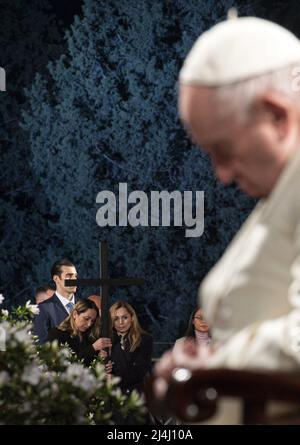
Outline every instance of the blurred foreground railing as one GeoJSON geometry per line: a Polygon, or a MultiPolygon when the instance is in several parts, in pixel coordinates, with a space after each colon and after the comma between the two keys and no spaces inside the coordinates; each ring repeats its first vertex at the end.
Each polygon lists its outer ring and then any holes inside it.
{"type": "Polygon", "coordinates": [[[220,400],[225,397],[238,398],[242,403],[241,423],[248,424],[300,424],[300,372],[278,372],[266,370],[254,371],[223,369],[205,369],[192,372],[183,368],[179,368],[173,372],[167,392],[162,399],[157,398],[153,388],[154,380],[153,376],[148,379],[146,386],[146,399],[147,405],[152,414],[158,417],[174,416],[187,424],[196,423],[207,420],[216,414],[220,400]],[[267,409],[270,402],[285,404],[290,408],[271,416],[267,409]]]}

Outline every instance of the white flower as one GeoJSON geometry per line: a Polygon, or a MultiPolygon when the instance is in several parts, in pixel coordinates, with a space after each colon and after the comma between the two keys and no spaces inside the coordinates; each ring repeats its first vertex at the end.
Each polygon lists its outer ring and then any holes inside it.
{"type": "Polygon", "coordinates": [[[31,403],[27,401],[28,402],[22,403],[24,404],[20,406],[19,409],[21,413],[27,413],[25,412],[31,413],[32,411],[32,405],[31,403]]]}
{"type": "Polygon", "coordinates": [[[2,333],[2,340],[3,338],[3,332],[5,332],[5,341],[8,342],[11,336],[10,333],[11,335],[10,329],[11,331],[11,327],[7,320],[5,320],[3,319],[0,324],[0,337],[2,333]]]}
{"type": "Polygon", "coordinates": [[[31,303],[29,299],[26,303],[26,307],[33,315],[37,315],[39,314],[39,310],[38,305],[32,304],[31,303]]]}
{"type": "Polygon", "coordinates": [[[40,370],[37,366],[32,365],[29,365],[25,366],[21,379],[22,380],[25,382],[29,383],[32,385],[36,385],[39,383],[41,375],[41,371],[40,370]]]}
{"type": "Polygon", "coordinates": [[[4,298],[3,294],[0,294],[0,304],[2,304],[4,300],[4,298]]]}
{"type": "Polygon", "coordinates": [[[95,367],[95,371],[98,381],[98,383],[103,383],[103,382],[105,379],[106,375],[105,366],[100,363],[97,363],[95,367]]]}
{"type": "Polygon", "coordinates": [[[28,334],[28,331],[25,329],[21,329],[21,330],[16,331],[14,335],[16,339],[19,343],[27,342],[31,339],[30,338],[28,334]]]}
{"type": "Polygon", "coordinates": [[[95,378],[88,369],[83,367],[83,365],[79,364],[71,364],[67,369],[65,375],[66,380],[72,383],[73,385],[78,387],[89,393],[95,390],[97,386],[97,382],[95,378]]]}
{"type": "Polygon", "coordinates": [[[122,398],[122,393],[120,388],[118,387],[116,387],[116,388],[112,390],[111,394],[115,397],[118,398],[122,398]]]}
{"type": "Polygon", "coordinates": [[[83,365],[74,363],[76,364],[71,364],[68,368],[66,372],[66,376],[70,378],[71,379],[81,376],[84,370],[84,369],[83,365]]]}
{"type": "Polygon", "coordinates": [[[57,383],[55,382],[54,381],[51,385],[51,393],[53,397],[53,394],[57,394],[59,391],[59,387],[57,383]]]}
{"type": "Polygon", "coordinates": [[[0,387],[8,383],[9,379],[9,374],[5,371],[1,371],[0,374],[0,387]]]}
{"type": "Polygon", "coordinates": [[[3,308],[1,312],[3,316],[7,317],[9,314],[8,310],[4,309],[3,308]]]}
{"type": "Polygon", "coordinates": [[[39,394],[40,397],[42,398],[46,398],[51,396],[50,388],[44,388],[39,394]]]}
{"type": "Polygon", "coordinates": [[[109,380],[106,381],[108,382],[106,382],[108,386],[111,386],[118,385],[121,380],[121,378],[116,376],[112,376],[109,380]]]}

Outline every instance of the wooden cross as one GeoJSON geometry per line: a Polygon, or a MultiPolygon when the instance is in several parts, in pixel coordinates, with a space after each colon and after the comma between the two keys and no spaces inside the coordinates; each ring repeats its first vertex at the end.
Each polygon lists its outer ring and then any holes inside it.
{"type": "Polygon", "coordinates": [[[119,287],[123,286],[140,285],[144,284],[144,279],[140,279],[124,278],[113,279],[109,278],[108,273],[108,246],[106,241],[101,241],[99,245],[100,273],[100,278],[96,279],[85,279],[69,280],[65,280],[65,286],[100,286],[101,304],[101,337],[110,337],[109,326],[110,328],[109,317],[109,309],[110,305],[109,298],[109,288],[112,286],[119,287]]]}

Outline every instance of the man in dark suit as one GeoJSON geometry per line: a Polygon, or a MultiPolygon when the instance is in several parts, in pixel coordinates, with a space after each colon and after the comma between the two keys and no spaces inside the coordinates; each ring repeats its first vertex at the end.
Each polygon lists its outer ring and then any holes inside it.
{"type": "Polygon", "coordinates": [[[39,343],[42,344],[46,342],[49,330],[58,325],[67,317],[78,300],[75,297],[76,287],[66,287],[63,281],[71,279],[77,279],[77,272],[73,263],[66,259],[64,259],[54,263],[51,269],[51,276],[56,285],[56,290],[53,296],[39,304],[39,313],[35,318],[33,331],[34,335],[38,336],[39,343]]]}

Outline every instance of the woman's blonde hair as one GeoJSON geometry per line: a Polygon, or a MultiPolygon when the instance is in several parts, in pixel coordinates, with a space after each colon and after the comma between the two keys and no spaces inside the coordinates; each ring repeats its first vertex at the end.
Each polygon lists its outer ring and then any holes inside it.
{"type": "Polygon", "coordinates": [[[114,326],[114,315],[117,309],[123,308],[130,314],[132,318],[132,322],[131,326],[129,330],[128,336],[130,347],[130,352],[133,352],[140,345],[141,341],[141,337],[144,332],[140,325],[135,311],[131,305],[125,301],[116,301],[110,308],[111,325],[114,326]]]}
{"type": "Polygon", "coordinates": [[[100,322],[99,311],[96,305],[92,300],[84,299],[77,302],[69,315],[58,327],[60,330],[69,332],[72,338],[79,335],[79,331],[76,326],[74,316],[73,318],[74,310],[78,315],[85,312],[90,309],[95,310],[97,315],[94,323],[91,328],[87,331],[88,335],[94,340],[98,339],[100,336],[100,322]]]}

